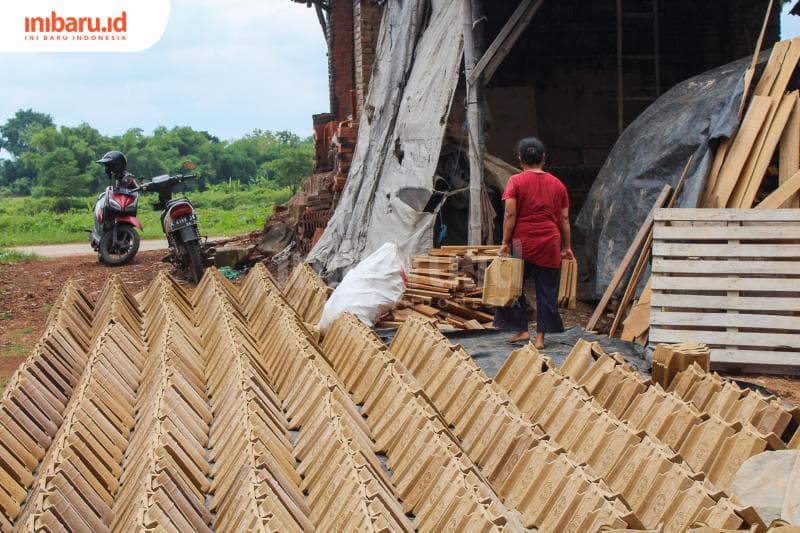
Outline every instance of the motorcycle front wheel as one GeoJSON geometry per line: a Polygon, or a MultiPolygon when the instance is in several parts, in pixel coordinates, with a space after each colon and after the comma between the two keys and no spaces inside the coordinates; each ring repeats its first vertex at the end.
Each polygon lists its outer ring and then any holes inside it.
{"type": "Polygon", "coordinates": [[[196,284],[201,280],[204,272],[204,267],[202,261],[201,254],[198,241],[191,241],[184,243],[184,244],[188,259],[188,263],[189,272],[192,282],[196,284]]]}
{"type": "Polygon", "coordinates": [[[109,266],[118,266],[126,264],[132,260],[138,251],[140,244],[140,238],[138,234],[131,225],[124,224],[116,226],[116,239],[113,229],[105,233],[102,237],[99,244],[98,249],[101,262],[109,266]]]}

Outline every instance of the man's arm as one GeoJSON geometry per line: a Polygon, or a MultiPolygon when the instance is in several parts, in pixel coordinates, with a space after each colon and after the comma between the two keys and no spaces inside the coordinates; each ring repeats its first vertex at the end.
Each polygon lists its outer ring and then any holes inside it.
{"type": "Polygon", "coordinates": [[[569,207],[561,209],[560,227],[560,231],[562,239],[562,257],[568,259],[575,259],[574,254],[571,248],[571,229],[569,217],[569,207]]]}
{"type": "Polygon", "coordinates": [[[517,201],[513,198],[509,198],[505,200],[505,204],[503,228],[503,239],[501,248],[499,254],[502,255],[507,256],[511,254],[511,243],[516,222],[517,214],[517,201]]]}

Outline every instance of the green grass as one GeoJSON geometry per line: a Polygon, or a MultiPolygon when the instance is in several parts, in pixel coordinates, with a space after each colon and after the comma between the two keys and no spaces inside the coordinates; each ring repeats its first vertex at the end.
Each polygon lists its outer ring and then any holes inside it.
{"type": "Polygon", "coordinates": [[[4,248],[0,245],[0,264],[11,264],[34,261],[41,259],[37,254],[33,253],[21,252],[4,248]]]}
{"type": "Polygon", "coordinates": [[[33,329],[32,327],[25,327],[18,330],[16,331],[12,334],[14,338],[21,338],[32,333],[33,329]]]}
{"type": "MultiPolygon", "coordinates": [[[[0,201],[0,238],[4,247],[15,246],[87,242],[92,222],[92,209],[96,197],[82,198],[5,198],[0,201]]],[[[203,235],[216,236],[226,236],[244,233],[262,228],[274,205],[286,202],[292,196],[289,188],[281,189],[253,188],[227,193],[221,187],[202,192],[190,192],[186,194],[197,210],[200,230],[203,235]]],[[[158,198],[153,193],[140,196],[139,217],[145,230],[141,233],[142,239],[156,239],[164,237],[160,225],[160,211],[153,211],[150,206],[158,198]]],[[[0,249],[0,262],[17,262],[34,259],[27,255],[0,249]]]]}
{"type": "Polygon", "coordinates": [[[0,320],[10,320],[14,317],[14,313],[10,311],[3,311],[1,312],[0,313],[0,320]]]}
{"type": "Polygon", "coordinates": [[[1,394],[4,390],[7,384],[8,380],[8,378],[4,378],[0,377],[0,392],[1,394]]]}
{"type": "Polygon", "coordinates": [[[6,346],[0,347],[0,357],[20,357],[25,355],[27,350],[26,346],[20,343],[16,343],[6,346]]]}

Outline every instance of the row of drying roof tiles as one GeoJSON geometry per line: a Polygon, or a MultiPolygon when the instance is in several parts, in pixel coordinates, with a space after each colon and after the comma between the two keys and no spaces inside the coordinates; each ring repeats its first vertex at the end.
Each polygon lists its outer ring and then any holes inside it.
{"type": "MultiPolygon", "coordinates": [[[[699,520],[723,528],[759,522],[752,510],[737,508],[711,478],[711,472],[729,472],[747,453],[722,453],[695,469],[664,443],[662,427],[641,427],[641,418],[624,416],[651,390],[660,395],[659,405],[678,395],[641,383],[625,388],[635,375],[603,353],[596,363],[584,345],[577,347],[560,374],[530,348],[514,353],[494,383],[458,347],[451,346],[432,325],[415,319],[402,327],[390,350],[352,316],[339,319],[320,347],[302,322],[320,311],[326,290],[308,269],[298,269],[287,287],[287,300],[305,303],[306,317],[297,316],[264,269],[258,266],[238,289],[211,270],[191,298],[168,276],[161,273],[138,301],[113,277],[93,306],[75,285],[68,283],[55,305],[42,340],[10,383],[0,404],[2,528],[227,530],[250,529],[295,530],[322,529],[431,530],[443,528],[585,530],[605,525],[616,527],[684,527],[699,520]],[[387,456],[388,476],[377,454],[387,456]],[[606,411],[586,389],[605,401],[606,411]],[[300,431],[294,443],[288,430],[300,431]]],[[[690,433],[718,415],[679,416],[684,404],[676,401],[674,419],[690,433]]],[[[721,440],[731,442],[750,425],[735,422],[721,440]]],[[[764,447],[780,447],[772,437],[764,447]]],[[[694,442],[687,433],[680,442],[694,442]]]]}

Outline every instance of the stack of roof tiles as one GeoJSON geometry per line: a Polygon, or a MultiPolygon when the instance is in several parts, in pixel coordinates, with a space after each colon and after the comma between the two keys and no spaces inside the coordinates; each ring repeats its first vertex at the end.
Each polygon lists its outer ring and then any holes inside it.
{"type": "Polygon", "coordinates": [[[0,530],[320,531],[519,531],[534,527],[542,531],[596,531],[603,527],[678,531],[696,523],[735,529],[761,523],[753,511],[735,504],[725,492],[740,462],[761,450],[797,446],[797,411],[787,410],[777,400],[748,393],[693,366],[676,376],[668,391],[641,378],[619,358],[602,353],[598,346],[579,343],[560,370],[531,347],[515,351],[492,381],[459,346],[451,345],[430,320],[409,317],[389,346],[351,315],[341,316],[320,344],[305,324],[315,321],[327,292],[310,270],[300,269],[284,292],[260,264],[236,287],[211,268],[191,296],[163,272],[136,298],[115,275],[94,304],[75,283],[67,283],[54,307],[41,341],[10,381],[0,404],[0,530]]]}

